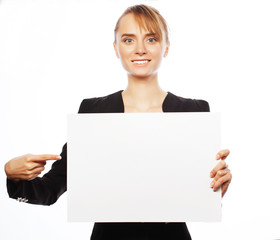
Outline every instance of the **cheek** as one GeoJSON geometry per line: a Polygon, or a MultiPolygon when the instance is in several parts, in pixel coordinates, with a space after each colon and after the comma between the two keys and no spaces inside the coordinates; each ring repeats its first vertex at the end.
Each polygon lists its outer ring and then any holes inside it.
{"type": "Polygon", "coordinates": [[[149,52],[155,57],[163,57],[164,53],[164,49],[160,46],[155,46],[157,47],[153,46],[148,46],[147,48],[148,52],[149,52]]]}
{"type": "Polygon", "coordinates": [[[132,47],[128,46],[122,47],[120,45],[119,50],[119,54],[120,60],[122,65],[125,70],[129,70],[129,64],[131,57],[131,53],[132,55],[133,51],[132,47]]]}
{"type": "Polygon", "coordinates": [[[133,46],[124,46],[126,47],[120,46],[119,51],[120,58],[123,60],[125,60],[129,58],[133,52],[133,46]]]}
{"type": "Polygon", "coordinates": [[[151,48],[149,51],[153,58],[155,59],[160,63],[164,56],[164,52],[162,48],[151,48]]]}

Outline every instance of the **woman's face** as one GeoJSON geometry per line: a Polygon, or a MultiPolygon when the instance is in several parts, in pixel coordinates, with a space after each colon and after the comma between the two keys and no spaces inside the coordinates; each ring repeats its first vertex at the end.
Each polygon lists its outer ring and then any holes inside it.
{"type": "Polygon", "coordinates": [[[128,74],[134,77],[143,78],[149,77],[156,74],[163,58],[163,57],[167,56],[169,46],[169,42],[168,45],[165,40],[165,33],[161,42],[156,38],[156,36],[144,29],[141,29],[131,13],[123,16],[119,24],[119,28],[116,34],[116,42],[114,43],[114,47],[118,58],[120,58],[122,64],[128,74]]]}

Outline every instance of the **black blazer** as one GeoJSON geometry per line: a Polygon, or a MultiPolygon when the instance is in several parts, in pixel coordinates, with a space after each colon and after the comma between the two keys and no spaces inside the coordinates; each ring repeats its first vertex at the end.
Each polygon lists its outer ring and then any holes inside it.
{"type": "MultiPolygon", "coordinates": [[[[33,204],[50,205],[56,202],[59,197],[67,190],[66,178],[67,160],[67,144],[65,144],[62,149],[61,155],[62,159],[53,163],[51,170],[42,177],[38,177],[30,181],[23,180],[17,183],[7,179],[7,189],[10,197],[18,200],[33,204]]],[[[131,240],[158,239],[183,240],[191,239],[185,223],[95,223],[91,239],[98,240],[106,240],[127,239],[131,240]]],[[[103,97],[97,97],[83,100],[79,109],[79,113],[124,113],[124,105],[121,93],[123,90],[119,91],[103,97]]],[[[163,112],[209,112],[209,104],[203,100],[196,100],[179,97],[169,92],[164,100],[162,107],[163,112]]]]}

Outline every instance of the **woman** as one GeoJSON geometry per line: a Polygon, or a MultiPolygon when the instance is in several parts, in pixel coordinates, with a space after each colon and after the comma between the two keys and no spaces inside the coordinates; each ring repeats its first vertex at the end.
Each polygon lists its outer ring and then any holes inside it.
{"type": "MultiPolygon", "coordinates": [[[[205,112],[209,111],[209,106],[207,102],[202,100],[195,100],[179,97],[160,88],[158,82],[158,72],[162,59],[167,56],[169,48],[168,28],[165,21],[156,9],[143,5],[136,5],[127,9],[119,19],[115,28],[115,34],[114,49],[124,68],[127,72],[128,80],[127,88],[104,97],[93,98],[83,100],[79,109],[79,113],[150,112],[205,112]]],[[[9,196],[28,203],[48,205],[53,204],[66,190],[67,143],[65,144],[60,156],[56,155],[35,155],[29,154],[11,159],[5,166],[5,170],[7,177],[7,187],[9,196]],[[58,160],[52,165],[52,169],[41,178],[37,177],[43,170],[47,160],[58,160]]],[[[93,230],[92,239],[98,240],[115,239],[191,239],[185,223],[96,223],[93,230]]],[[[211,185],[214,191],[221,187],[223,197],[230,183],[232,176],[224,161],[220,161],[211,172],[209,176],[213,178],[211,185]]],[[[217,155],[217,160],[223,160],[229,155],[229,150],[222,150],[217,155]]]]}

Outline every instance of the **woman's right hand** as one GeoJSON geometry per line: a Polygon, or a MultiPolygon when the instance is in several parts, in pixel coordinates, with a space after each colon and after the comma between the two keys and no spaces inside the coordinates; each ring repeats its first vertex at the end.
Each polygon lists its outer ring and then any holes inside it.
{"type": "Polygon", "coordinates": [[[44,167],[46,163],[47,160],[59,160],[62,158],[58,155],[54,155],[48,154],[39,155],[27,154],[22,156],[16,157],[12,159],[5,164],[5,171],[8,179],[13,180],[11,181],[17,182],[20,180],[31,180],[38,176],[45,168],[44,167]]]}

